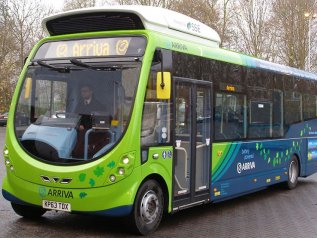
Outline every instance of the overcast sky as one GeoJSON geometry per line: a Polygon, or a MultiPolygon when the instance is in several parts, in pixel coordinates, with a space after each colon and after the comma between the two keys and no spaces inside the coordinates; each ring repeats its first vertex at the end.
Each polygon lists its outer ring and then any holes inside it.
{"type": "MultiPolygon", "coordinates": [[[[58,10],[62,10],[63,6],[64,0],[39,0],[42,2],[47,5],[54,7],[54,9],[58,10]]],[[[105,1],[100,0],[98,1],[97,2],[97,7],[99,2],[99,7],[100,5],[104,5],[103,1],[104,2],[105,1]]],[[[106,1],[109,2],[111,1],[106,1]]]]}
{"type": "Polygon", "coordinates": [[[53,7],[57,10],[61,9],[63,6],[64,0],[42,0],[42,2],[53,7]]]}

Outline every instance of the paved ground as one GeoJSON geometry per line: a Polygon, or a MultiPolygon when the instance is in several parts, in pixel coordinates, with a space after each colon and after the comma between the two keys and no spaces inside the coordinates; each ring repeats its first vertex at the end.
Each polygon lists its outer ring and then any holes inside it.
{"type": "MultiPolygon", "coordinates": [[[[305,179],[301,179],[296,189],[291,191],[285,190],[279,187],[274,187],[246,196],[218,204],[211,204],[182,211],[171,216],[167,216],[162,223],[158,231],[151,236],[154,237],[189,237],[196,238],[200,237],[233,238],[235,237],[278,238],[292,237],[297,238],[317,238],[317,174],[305,179]]],[[[27,221],[14,214],[9,203],[0,196],[0,237],[17,237],[21,238],[30,237],[52,237],[56,238],[69,237],[130,237],[121,220],[114,220],[97,217],[84,216],[61,213],[50,212],[46,213],[42,220],[34,221],[27,221]]],[[[0,128],[0,151],[2,152],[5,128],[0,128]]],[[[1,183],[5,171],[1,155],[0,172],[0,181],[1,183]]]]}

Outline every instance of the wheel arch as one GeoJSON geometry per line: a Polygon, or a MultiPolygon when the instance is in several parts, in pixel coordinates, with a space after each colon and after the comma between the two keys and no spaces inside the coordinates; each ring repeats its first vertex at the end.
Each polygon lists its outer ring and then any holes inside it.
{"type": "Polygon", "coordinates": [[[147,181],[150,180],[154,180],[159,183],[160,186],[162,190],[164,198],[164,212],[168,212],[169,204],[169,194],[168,187],[165,180],[164,179],[161,175],[157,174],[153,173],[155,174],[151,174],[145,177],[141,183],[140,183],[138,191],[142,185],[147,181]]]}
{"type": "Polygon", "coordinates": [[[301,168],[302,168],[301,164],[301,160],[299,154],[300,153],[295,153],[291,156],[293,156],[297,159],[298,165],[299,169],[298,167],[298,173],[299,171],[298,177],[300,177],[302,173],[301,168]]]}

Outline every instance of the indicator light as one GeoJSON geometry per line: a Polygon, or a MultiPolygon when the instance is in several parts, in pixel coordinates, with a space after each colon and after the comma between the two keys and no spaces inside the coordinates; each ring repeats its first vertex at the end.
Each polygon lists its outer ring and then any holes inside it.
{"type": "Polygon", "coordinates": [[[9,150],[7,149],[4,150],[4,155],[7,156],[8,156],[9,152],[9,150]]]}
{"type": "Polygon", "coordinates": [[[118,172],[120,175],[124,175],[125,171],[124,168],[120,168],[119,167],[118,172]]]}
{"type": "Polygon", "coordinates": [[[12,172],[14,169],[13,165],[10,166],[10,171],[12,172]]]}

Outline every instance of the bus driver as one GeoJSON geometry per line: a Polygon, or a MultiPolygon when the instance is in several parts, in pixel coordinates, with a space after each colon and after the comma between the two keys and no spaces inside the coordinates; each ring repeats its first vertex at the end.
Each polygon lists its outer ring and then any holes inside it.
{"type": "Polygon", "coordinates": [[[81,115],[79,130],[87,130],[91,128],[92,126],[92,120],[91,116],[92,112],[101,111],[106,111],[105,106],[95,99],[91,85],[87,84],[81,86],[81,90],[80,91],[81,95],[81,99],[77,105],[74,111],[80,115],[81,115]]]}
{"type": "MultiPolygon", "coordinates": [[[[81,97],[75,109],[75,113],[76,113],[80,116],[80,120],[78,129],[77,142],[72,154],[75,157],[82,157],[84,152],[85,135],[88,130],[92,128],[93,124],[93,119],[94,115],[92,114],[99,112],[103,111],[103,112],[107,111],[105,106],[98,101],[94,96],[92,88],[90,84],[85,84],[81,86],[80,93],[81,97]]],[[[100,132],[95,131],[90,134],[89,139],[88,152],[90,155],[93,154],[101,148],[106,143],[107,137],[104,131],[100,132]]]]}

